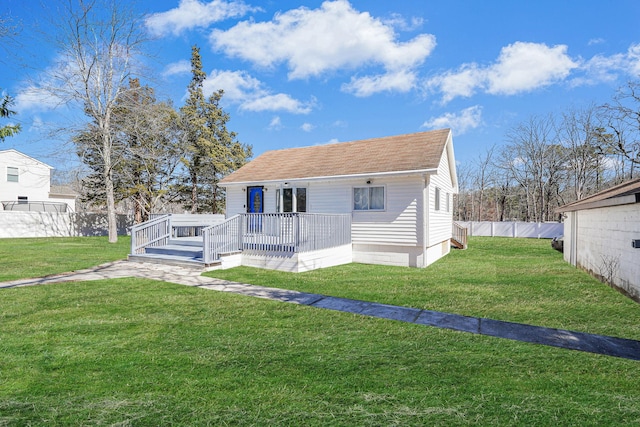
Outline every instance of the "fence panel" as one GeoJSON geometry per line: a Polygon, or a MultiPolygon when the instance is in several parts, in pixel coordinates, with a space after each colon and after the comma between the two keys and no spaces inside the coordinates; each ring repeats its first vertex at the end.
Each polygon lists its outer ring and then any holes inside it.
{"type": "MultiPolygon", "coordinates": [[[[46,237],[72,237],[95,236],[108,236],[108,224],[106,214],[41,212],[29,211],[6,211],[0,210],[0,238],[23,238],[46,237]]],[[[122,215],[117,215],[117,221],[118,235],[128,235],[133,222],[132,216],[122,215]]]]}
{"type": "Polygon", "coordinates": [[[535,238],[552,238],[563,234],[564,227],[564,223],[542,223],[520,222],[490,222],[484,221],[480,222],[474,221],[455,221],[459,226],[467,228],[469,236],[504,237],[535,238]]]}

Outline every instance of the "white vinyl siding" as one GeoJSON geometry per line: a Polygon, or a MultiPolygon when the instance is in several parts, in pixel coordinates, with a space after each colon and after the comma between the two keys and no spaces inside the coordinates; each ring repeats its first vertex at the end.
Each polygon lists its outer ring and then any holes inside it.
{"type": "Polygon", "coordinates": [[[19,196],[24,196],[33,201],[48,201],[50,190],[50,175],[51,167],[39,161],[10,148],[9,150],[0,150],[0,171],[3,175],[0,179],[0,200],[7,201],[17,201],[19,196]],[[4,185],[1,184],[8,181],[8,184],[4,185]]]}
{"type": "Polygon", "coordinates": [[[419,224],[418,217],[422,180],[418,176],[413,178],[391,179],[387,181],[385,186],[386,196],[386,205],[384,211],[354,211],[352,222],[352,239],[354,244],[375,244],[416,246],[420,244],[421,228],[419,224]]]}
{"type": "Polygon", "coordinates": [[[447,151],[445,149],[439,165],[437,175],[431,175],[429,196],[430,204],[428,242],[427,246],[431,246],[450,239],[452,232],[452,215],[449,209],[442,209],[442,200],[439,204],[437,211],[435,200],[437,192],[441,198],[443,193],[452,193],[453,191],[449,166],[447,151]]]}

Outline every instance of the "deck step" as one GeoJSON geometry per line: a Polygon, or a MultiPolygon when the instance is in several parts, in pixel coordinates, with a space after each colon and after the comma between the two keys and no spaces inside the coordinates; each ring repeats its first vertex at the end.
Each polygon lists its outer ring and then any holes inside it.
{"type": "Polygon", "coordinates": [[[153,254],[174,256],[178,256],[187,258],[202,259],[203,257],[203,250],[202,246],[198,247],[195,246],[170,244],[169,245],[154,247],[148,247],[144,250],[146,254],[153,254]]]}
{"type": "Polygon", "coordinates": [[[187,246],[203,248],[203,240],[202,236],[197,236],[195,237],[173,238],[169,239],[168,245],[172,245],[187,246]]]}
{"type": "Polygon", "coordinates": [[[197,258],[181,256],[161,254],[151,254],[148,253],[144,254],[128,255],[128,261],[151,263],[158,264],[171,265],[201,269],[209,268],[220,265],[220,261],[212,262],[214,263],[205,264],[202,258],[197,258]]]}
{"type": "Polygon", "coordinates": [[[455,238],[451,238],[451,245],[456,248],[459,249],[466,249],[466,245],[464,243],[460,242],[456,239],[455,238]]]}

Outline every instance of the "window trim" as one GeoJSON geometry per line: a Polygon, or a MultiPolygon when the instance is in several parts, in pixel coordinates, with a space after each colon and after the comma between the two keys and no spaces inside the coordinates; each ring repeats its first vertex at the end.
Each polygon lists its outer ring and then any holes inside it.
{"type": "Polygon", "coordinates": [[[441,189],[437,186],[435,187],[434,202],[434,210],[436,211],[440,211],[441,206],[441,199],[440,201],[441,195],[441,189]]]}
{"type": "MultiPolygon", "coordinates": [[[[387,194],[386,185],[367,185],[363,186],[353,186],[351,194],[352,196],[352,212],[385,212],[387,208],[387,194]],[[369,208],[365,209],[356,209],[355,200],[355,195],[356,189],[366,189],[370,190],[376,188],[383,188],[383,207],[380,209],[373,209],[369,208]]],[[[369,196],[370,199],[370,193],[369,196]]]]}
{"type": "Polygon", "coordinates": [[[308,212],[309,205],[308,202],[308,195],[309,193],[308,186],[291,186],[287,185],[285,186],[281,186],[276,189],[276,211],[279,213],[304,213],[308,212]],[[292,198],[291,202],[292,206],[291,212],[284,212],[284,194],[285,190],[291,190],[292,198]],[[298,191],[304,188],[305,196],[305,211],[298,211],[298,191]]]}

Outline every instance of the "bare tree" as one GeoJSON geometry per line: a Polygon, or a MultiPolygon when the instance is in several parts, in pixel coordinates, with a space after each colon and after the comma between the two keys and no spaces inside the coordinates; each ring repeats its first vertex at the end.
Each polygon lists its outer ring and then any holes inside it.
{"type": "Polygon", "coordinates": [[[533,117],[511,129],[507,135],[508,144],[504,146],[501,155],[501,164],[508,169],[511,174],[525,192],[527,210],[525,220],[542,221],[550,219],[551,211],[551,197],[556,194],[561,177],[562,151],[558,144],[553,117],[549,116],[533,117]]]}
{"type": "Polygon", "coordinates": [[[95,137],[95,151],[103,165],[103,176],[105,191],[109,233],[109,242],[117,242],[117,229],[114,190],[114,167],[122,156],[121,148],[114,137],[113,130],[113,114],[118,101],[128,89],[129,78],[135,76],[136,64],[142,53],[141,49],[145,40],[139,20],[116,0],[68,0],[58,19],[58,32],[55,39],[58,51],[58,62],[48,70],[44,82],[39,85],[41,89],[62,103],[79,106],[90,120],[95,137]]]}
{"type": "Polygon", "coordinates": [[[473,174],[472,166],[468,163],[464,163],[457,166],[458,187],[459,191],[455,198],[455,204],[456,208],[454,214],[456,220],[463,221],[468,221],[473,220],[472,208],[473,204],[472,174],[473,174]]]}
{"type": "Polygon", "coordinates": [[[599,129],[601,129],[597,120],[596,108],[592,106],[582,109],[571,109],[563,113],[559,131],[562,145],[565,149],[566,161],[567,185],[571,188],[570,201],[579,200],[599,190],[601,159],[598,148],[599,129]]]}
{"type": "Polygon", "coordinates": [[[640,165],[640,81],[633,81],[628,83],[625,87],[619,89],[613,99],[612,103],[602,106],[601,110],[606,120],[606,126],[611,131],[610,138],[603,140],[603,151],[608,149],[619,154],[629,161],[629,165],[630,169],[627,178],[633,178],[635,166],[640,165]]]}
{"type": "Polygon", "coordinates": [[[483,219],[483,214],[485,199],[485,193],[487,189],[491,184],[492,174],[492,170],[491,172],[494,147],[493,145],[491,148],[487,149],[484,155],[480,155],[476,161],[476,168],[475,183],[478,195],[477,200],[478,204],[476,220],[481,222],[483,219]]]}

